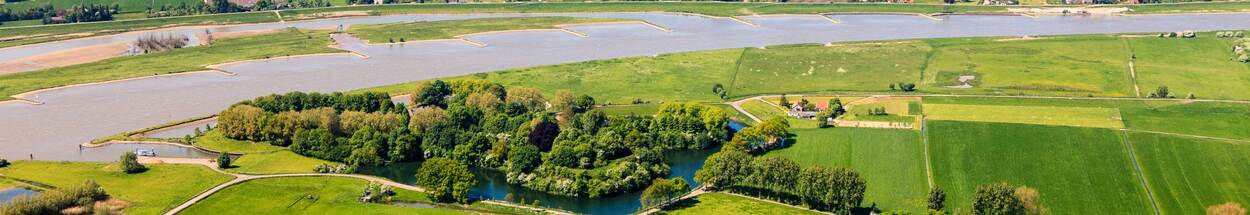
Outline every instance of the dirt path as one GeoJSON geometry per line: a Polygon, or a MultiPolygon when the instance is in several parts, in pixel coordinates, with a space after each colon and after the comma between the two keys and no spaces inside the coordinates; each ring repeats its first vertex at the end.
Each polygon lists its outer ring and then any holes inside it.
{"type": "Polygon", "coordinates": [[[45,69],[73,65],[93,62],[120,56],[124,56],[128,47],[127,43],[114,43],[112,44],[84,47],[42,54],[28,57],[7,62],[0,63],[0,74],[18,73],[45,69]]]}
{"type": "Polygon", "coordinates": [[[925,164],[928,186],[931,190],[934,186],[935,187],[931,161],[927,129],[926,125],[927,123],[925,115],[922,114],[921,116],[920,128],[922,143],[924,148],[925,164]]]}

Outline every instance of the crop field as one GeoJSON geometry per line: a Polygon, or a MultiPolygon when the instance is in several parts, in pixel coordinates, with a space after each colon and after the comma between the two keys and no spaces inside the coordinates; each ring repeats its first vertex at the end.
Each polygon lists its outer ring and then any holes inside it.
{"type": "Polygon", "coordinates": [[[919,104],[921,98],[917,97],[867,97],[869,98],[859,99],[844,103],[847,107],[847,113],[841,117],[842,120],[857,121],[897,122],[912,123],[918,121],[917,114],[913,114],[913,104],[919,104]],[[883,107],[888,115],[870,115],[871,110],[883,107]]]}
{"type": "Polygon", "coordinates": [[[380,24],[354,25],[347,31],[352,35],[373,43],[443,39],[451,39],[458,35],[497,31],[532,29],[554,29],[559,25],[603,22],[626,21],[624,19],[581,18],[569,17],[528,17],[520,18],[511,17],[507,18],[489,18],[477,19],[419,22],[407,22],[380,24]]]}
{"type": "Polygon", "coordinates": [[[1250,175],[1244,174],[1250,171],[1250,164],[1244,159],[1250,156],[1250,146],[1243,142],[1229,142],[1144,133],[1130,133],[1130,140],[1147,182],[1163,214],[1189,214],[1204,211],[1206,207],[1227,202],[1236,202],[1242,205],[1250,205],[1250,175]]]}
{"type": "Polygon", "coordinates": [[[287,150],[283,150],[275,152],[247,154],[239,158],[232,163],[233,168],[226,169],[226,171],[238,173],[255,174],[270,174],[293,173],[312,173],[317,165],[324,164],[337,167],[338,163],[329,161],[321,160],[316,158],[306,157],[287,150]]]}
{"type": "Polygon", "coordinates": [[[1117,109],[1111,108],[1077,107],[1012,106],[984,105],[925,104],[926,117],[931,120],[941,120],[987,122],[1014,123],[1048,125],[1059,125],[1085,127],[1112,128],[1120,128],[1124,127],[1120,119],[1120,113],[1117,109]]]}
{"type": "Polygon", "coordinates": [[[888,129],[846,128],[833,128],[829,129],[791,129],[796,138],[792,146],[768,152],[764,157],[783,157],[794,161],[804,166],[844,167],[854,169],[863,175],[868,184],[865,200],[866,205],[875,204],[884,211],[904,210],[918,213],[924,211],[928,186],[925,172],[923,148],[916,130],[888,129]]]}
{"type": "Polygon", "coordinates": [[[75,84],[88,83],[154,75],[206,70],[205,65],[217,64],[245,60],[307,54],[345,52],[345,51],[328,47],[332,41],[326,36],[324,31],[312,31],[306,32],[292,30],[279,33],[220,40],[211,45],[185,48],[144,55],[118,57],[96,62],[35,71],[0,75],[0,100],[10,100],[9,96],[35,90],[75,84]]]}
{"type": "Polygon", "coordinates": [[[84,163],[33,161],[18,161],[7,167],[0,169],[0,173],[7,177],[32,181],[53,186],[68,186],[81,184],[87,180],[94,180],[111,196],[128,202],[131,206],[123,211],[128,214],[160,214],[191,198],[195,195],[212,187],[230,180],[231,176],[221,174],[202,166],[190,165],[149,164],[147,171],[135,174],[125,174],[112,163],[84,163]]]}
{"type": "Polygon", "coordinates": [[[1196,38],[1183,39],[1148,37],[1127,39],[1136,58],[1135,66],[1143,98],[1160,86],[1168,86],[1172,95],[1182,99],[1192,92],[1197,98],[1217,99],[1243,99],[1250,98],[1250,75],[1250,64],[1236,62],[1231,50],[1232,44],[1230,40],[1216,37],[1212,34],[1201,34],[1196,38]]]}
{"type": "Polygon", "coordinates": [[[926,87],[936,91],[956,93],[980,93],[1084,96],[1088,95],[1111,96],[1130,96],[1134,95],[1128,67],[1129,54],[1121,41],[1116,37],[1105,35],[1092,35],[1012,41],[996,41],[987,38],[969,39],[940,39],[930,40],[935,50],[924,72],[926,87]],[[970,89],[955,89],[946,87],[959,85],[959,76],[974,76],[970,83],[974,87],[970,89]]]}
{"type": "Polygon", "coordinates": [[[729,91],[734,96],[825,91],[883,91],[888,89],[889,85],[901,82],[914,83],[920,79],[920,72],[929,48],[927,44],[919,42],[888,42],[878,43],[838,44],[834,46],[812,45],[797,45],[770,47],[763,49],[748,48],[741,57],[734,76],[732,85],[729,91]]]}
{"type": "MultiPolygon", "coordinates": [[[[337,177],[289,177],[285,178],[257,179],[226,188],[202,200],[183,211],[184,214],[218,214],[222,212],[249,214],[349,214],[367,211],[371,214],[469,214],[465,212],[436,208],[421,208],[373,203],[361,203],[358,199],[367,182],[360,179],[337,177]]],[[[395,188],[399,198],[411,199],[424,194],[395,188]]]]}
{"type": "Polygon", "coordinates": [[[1040,192],[1040,204],[1054,214],[1147,214],[1153,212],[1151,205],[1127,152],[1119,132],[1111,129],[992,123],[941,121],[932,120],[928,122],[929,132],[930,157],[935,182],[948,193],[947,208],[966,212],[970,211],[972,194],[977,186],[1003,182],[1035,188],[1040,192]]]}
{"type": "Polygon", "coordinates": [[[713,193],[705,193],[696,197],[679,202],[665,208],[660,214],[687,215],[719,214],[734,215],[740,214],[745,215],[800,214],[821,214],[812,211],[799,209],[775,203],[765,202],[749,198],[723,193],[711,192],[713,193]]]}

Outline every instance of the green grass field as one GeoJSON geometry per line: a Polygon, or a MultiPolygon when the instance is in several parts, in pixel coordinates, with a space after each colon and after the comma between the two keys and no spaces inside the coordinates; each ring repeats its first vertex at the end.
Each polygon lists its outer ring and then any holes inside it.
{"type": "Polygon", "coordinates": [[[283,147],[271,145],[264,142],[256,143],[248,141],[230,139],[221,134],[221,132],[217,130],[211,130],[196,138],[193,142],[196,146],[216,151],[223,151],[233,153],[247,154],[256,153],[263,153],[274,152],[284,150],[283,147]]]}
{"type": "Polygon", "coordinates": [[[218,173],[202,166],[190,165],[149,164],[146,172],[135,174],[125,174],[110,163],[47,162],[43,161],[16,161],[10,167],[0,168],[0,174],[8,177],[32,181],[53,186],[68,186],[80,184],[87,180],[94,180],[111,196],[128,202],[131,206],[124,211],[128,214],[159,214],[174,207],[199,193],[219,184],[230,180],[231,176],[218,173]]]}
{"type": "Polygon", "coordinates": [[[1250,71],[1250,64],[1242,63],[1231,60],[1236,58],[1230,50],[1232,43],[1227,39],[1217,38],[1212,34],[1201,34],[1198,38],[1186,39],[1148,37],[1127,39],[1136,58],[1135,66],[1138,77],[1138,84],[1141,88],[1143,98],[1160,86],[1168,86],[1171,93],[1180,99],[1193,92],[1198,98],[1215,99],[1241,99],[1250,98],[1250,71]]]}
{"type": "Polygon", "coordinates": [[[379,43],[442,39],[451,39],[457,36],[467,34],[497,31],[534,29],[555,29],[560,25],[604,22],[627,21],[625,19],[578,18],[572,17],[509,17],[507,18],[485,18],[479,19],[392,23],[380,24],[354,25],[349,29],[348,33],[372,43],[379,43]]]}
{"type": "Polygon", "coordinates": [[[1250,163],[1245,162],[1245,158],[1250,157],[1250,145],[1243,143],[1236,143],[1143,133],[1130,133],[1130,140],[1148,184],[1163,214],[1188,214],[1199,213],[1209,206],[1229,202],[1236,202],[1242,205],[1250,205],[1250,175],[1244,173],[1250,172],[1250,163]]]}
{"type": "MultiPolygon", "coordinates": [[[[339,177],[285,177],[283,178],[259,179],[248,181],[229,187],[218,192],[184,210],[181,214],[219,214],[223,213],[238,214],[353,214],[367,211],[371,214],[469,214],[461,211],[433,208],[420,208],[370,203],[361,203],[358,199],[367,182],[359,179],[339,177]]],[[[423,199],[424,194],[395,188],[399,199],[423,199]]]]}
{"type": "Polygon", "coordinates": [[[821,214],[812,211],[799,209],[775,203],[761,201],[729,194],[712,192],[703,194],[696,197],[679,202],[665,208],[660,214],[685,215],[721,214],[728,215],[732,214],[751,215],[794,214],[821,214]]]}
{"type": "Polygon", "coordinates": [[[919,213],[924,211],[928,187],[925,171],[923,150],[917,131],[893,129],[839,128],[831,129],[791,129],[796,141],[792,146],[768,152],[764,157],[783,157],[794,161],[803,166],[846,167],[859,171],[868,183],[868,188],[864,202],[865,206],[875,204],[884,211],[894,211],[901,210],[919,213]]]}
{"type": "Polygon", "coordinates": [[[1125,118],[1125,123],[1128,128],[1142,130],[1166,132],[1237,139],[1250,140],[1250,121],[1243,119],[1250,119],[1250,104],[1202,102],[1186,104],[1182,102],[1170,102],[1161,104],[1141,105],[1129,108],[1120,108],[1125,118]]]}
{"type": "Polygon", "coordinates": [[[75,84],[88,83],[154,75],[207,70],[203,66],[252,59],[262,59],[276,57],[307,54],[345,52],[345,51],[328,47],[332,42],[325,32],[317,31],[306,32],[298,31],[288,31],[280,33],[263,35],[259,36],[220,40],[209,46],[192,47],[145,55],[119,57],[91,63],[27,72],[0,75],[0,100],[10,100],[9,96],[35,90],[75,84]]]}
{"type": "Polygon", "coordinates": [[[824,91],[886,91],[891,84],[902,82],[916,83],[920,78],[920,73],[930,48],[926,43],[913,41],[898,42],[839,44],[829,47],[821,45],[797,45],[768,47],[764,49],[748,48],[742,55],[734,74],[733,83],[729,91],[733,96],[824,91]]]}
{"type": "Polygon", "coordinates": [[[1250,2],[1240,1],[1242,2],[1200,2],[1173,4],[1159,4],[1137,5],[1124,5],[1131,10],[1129,13],[1149,14],[1170,13],[1186,13],[1209,12],[1235,12],[1250,11],[1250,2]]]}
{"type": "Polygon", "coordinates": [[[1014,123],[1048,125],[1056,125],[1107,128],[1120,128],[1124,127],[1120,119],[1120,113],[1117,109],[1111,108],[1079,107],[1058,107],[1024,106],[974,105],[925,104],[926,117],[931,120],[941,120],[987,122],[1014,123]]]}
{"type": "Polygon", "coordinates": [[[225,169],[229,172],[252,174],[270,174],[293,173],[312,173],[317,165],[322,164],[333,166],[339,165],[336,162],[326,161],[314,158],[302,156],[293,152],[285,150],[275,152],[246,154],[236,160],[232,164],[233,168],[225,169]]]}
{"type": "Polygon", "coordinates": [[[27,36],[26,38],[0,42],[0,48],[53,41],[73,39],[93,35],[109,34],[162,27],[168,27],[194,25],[217,25],[247,23],[278,22],[277,14],[267,12],[257,12],[237,13],[218,15],[190,16],[144,19],[125,20],[115,21],[50,25],[44,25],[4,28],[0,29],[0,38],[8,38],[22,36],[27,36]],[[91,33],[87,35],[79,35],[75,33],[91,33]]]}
{"type": "Polygon", "coordinates": [[[948,193],[947,208],[967,212],[971,206],[971,196],[977,186],[1004,182],[1032,187],[1040,192],[1040,204],[1054,214],[1146,214],[1154,212],[1129,158],[1127,150],[1118,131],[1107,129],[1015,124],[941,121],[932,120],[928,122],[930,152],[934,181],[948,193]]]}
{"type": "MultiPolygon", "coordinates": [[[[662,55],[655,57],[636,57],[547,66],[472,75],[461,77],[483,79],[509,86],[522,86],[538,88],[549,96],[560,90],[570,90],[578,94],[587,94],[593,96],[597,102],[612,104],[628,104],[635,99],[656,103],[680,101],[721,101],[711,90],[713,85],[727,83],[734,62],[742,49],[722,50],[662,55]]],[[[403,93],[413,87],[394,87],[403,93]]]]}
{"type": "Polygon", "coordinates": [[[941,92],[1083,96],[1089,95],[1108,96],[1134,96],[1128,66],[1129,54],[1118,37],[1107,35],[1090,35],[1086,36],[1070,36],[1032,40],[1006,41],[996,41],[990,38],[956,39],[939,39],[929,40],[935,50],[924,72],[924,87],[941,92]],[[975,87],[969,89],[952,89],[944,87],[960,85],[957,79],[961,76],[976,76],[970,83],[975,87]]]}

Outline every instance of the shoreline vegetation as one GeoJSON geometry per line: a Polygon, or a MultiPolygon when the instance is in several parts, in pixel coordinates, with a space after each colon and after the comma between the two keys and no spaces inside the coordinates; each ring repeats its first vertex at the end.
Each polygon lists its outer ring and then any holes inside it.
{"type": "Polygon", "coordinates": [[[555,16],[551,17],[521,17],[487,18],[456,20],[407,22],[355,25],[348,29],[346,33],[372,44],[380,44],[413,41],[447,39],[459,38],[464,35],[495,32],[530,30],[558,29],[561,25],[604,23],[628,21],[636,21],[632,19],[593,18],[564,17],[555,16]]]}
{"type": "MultiPolygon", "coordinates": [[[[968,5],[916,4],[860,3],[809,4],[695,2],[596,2],[592,3],[486,3],[464,4],[409,4],[346,6],[285,10],[185,16],[54,25],[23,26],[0,28],[0,48],[141,30],[146,30],[179,26],[265,23],[359,15],[436,14],[499,13],[560,13],[583,12],[668,12],[689,13],[722,17],[767,14],[811,14],[851,12],[917,13],[926,14],[961,13],[1013,13],[1007,9],[1066,7],[1077,6],[990,6],[968,5]]],[[[1232,12],[1250,12],[1250,2],[1209,2],[1201,3],[1135,5],[1115,5],[1107,7],[1124,7],[1129,9],[1129,14],[1232,12]]]]}

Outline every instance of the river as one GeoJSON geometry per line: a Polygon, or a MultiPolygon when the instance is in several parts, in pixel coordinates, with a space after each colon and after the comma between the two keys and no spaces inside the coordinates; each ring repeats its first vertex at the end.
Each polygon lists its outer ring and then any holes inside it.
{"type": "MultiPolygon", "coordinates": [[[[943,16],[943,22],[912,15],[830,15],[838,24],[816,16],[777,16],[743,17],[760,26],[754,27],[731,20],[669,13],[573,13],[566,16],[642,19],[674,30],[666,32],[638,24],[621,24],[569,27],[591,36],[583,38],[557,31],[538,31],[475,35],[467,38],[489,45],[480,47],[454,41],[411,43],[400,45],[368,45],[348,36],[335,36],[342,48],[370,56],[364,59],[351,55],[323,55],[259,61],[226,65],[221,68],[237,75],[228,76],[217,73],[197,73],[58,89],[31,94],[28,98],[46,103],[41,106],[12,101],[0,103],[0,157],[15,159],[60,160],[85,160],[78,152],[78,145],[96,138],[170,122],[214,114],[236,102],[268,94],[294,91],[331,92],[508,69],[602,59],[691,51],[786,44],[948,37],[1048,35],[1238,29],[1250,29],[1250,14],[1197,14],[1154,16],[1044,16],[1037,18],[1014,16],[961,15],[943,16]]],[[[361,17],[206,28],[213,31],[235,31],[292,27],[312,27],[419,20],[456,19],[482,17],[488,15],[405,15],[377,17],[361,17]]],[[[135,34],[121,34],[37,45],[0,49],[1,60],[87,45],[130,40],[135,34]]],[[[197,32],[206,29],[194,27],[168,30],[197,32]]],[[[494,14],[488,16],[528,16],[519,14],[494,14]]]]}

